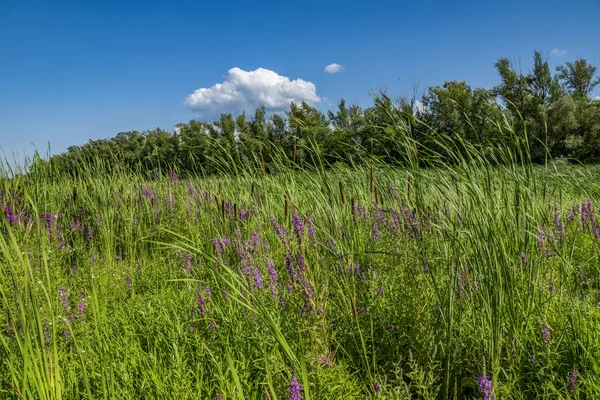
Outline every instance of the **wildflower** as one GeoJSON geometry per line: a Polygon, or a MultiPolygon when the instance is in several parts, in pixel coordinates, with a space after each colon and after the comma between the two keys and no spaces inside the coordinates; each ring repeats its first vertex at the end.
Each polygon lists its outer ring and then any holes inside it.
{"type": "Polygon", "coordinates": [[[381,240],[381,237],[379,229],[379,225],[377,223],[373,225],[372,230],[373,239],[374,241],[378,241],[381,240]]]}
{"type": "Polygon", "coordinates": [[[305,226],[300,216],[294,212],[292,215],[292,221],[294,233],[300,243],[301,243],[304,232],[305,226]]]}
{"type": "Polygon", "coordinates": [[[192,254],[188,254],[186,260],[185,267],[184,265],[185,270],[189,272],[191,268],[192,254]]]}
{"type": "Polygon", "coordinates": [[[373,383],[373,388],[374,392],[378,394],[381,390],[380,383],[379,384],[378,380],[374,380],[373,383]]]}
{"type": "Polygon", "coordinates": [[[319,361],[324,365],[328,366],[332,364],[331,360],[329,358],[321,356],[317,357],[318,362],[319,361]]]}
{"type": "Polygon", "coordinates": [[[76,276],[77,271],[77,267],[74,265],[73,264],[71,271],[73,276],[76,276]]]}
{"type": "Polygon", "coordinates": [[[547,343],[549,342],[551,338],[551,334],[549,325],[545,322],[542,325],[541,329],[542,331],[542,337],[544,342],[547,343]]]}
{"type": "Polygon", "coordinates": [[[126,285],[127,289],[131,289],[131,278],[128,274],[126,277],[126,285]]]}
{"type": "Polygon", "coordinates": [[[531,358],[532,362],[535,363],[537,362],[537,357],[536,355],[532,355],[531,358]]]}
{"type": "Polygon", "coordinates": [[[206,311],[205,306],[205,299],[202,295],[200,290],[198,290],[198,296],[197,301],[199,310],[203,315],[206,311]]]}
{"type": "Polygon", "coordinates": [[[93,234],[92,227],[90,226],[88,226],[87,235],[88,240],[92,240],[93,238],[93,234]]]}
{"type": "Polygon", "coordinates": [[[527,261],[527,257],[526,253],[522,252],[521,253],[521,264],[522,268],[525,268],[527,261]]]}
{"type": "Polygon", "coordinates": [[[384,289],[385,288],[381,287],[377,290],[376,298],[377,297],[381,296],[381,295],[384,291],[384,289]]]}
{"type": "Polygon", "coordinates": [[[210,287],[206,287],[205,289],[205,293],[207,297],[210,297],[211,295],[211,291],[210,287]]]}
{"type": "Polygon", "coordinates": [[[430,272],[429,271],[429,264],[427,260],[425,258],[423,261],[423,271],[426,273],[430,272]]]}
{"type": "Polygon", "coordinates": [[[576,390],[578,374],[576,374],[578,373],[574,370],[570,372],[569,376],[569,380],[568,391],[571,393],[575,391],[576,390]]]}
{"type": "Polygon", "coordinates": [[[481,376],[477,378],[477,379],[479,391],[483,394],[483,399],[486,400],[490,400],[494,398],[493,389],[492,391],[493,384],[489,377],[490,376],[481,376]]]}
{"type": "Polygon", "coordinates": [[[123,260],[123,256],[122,251],[119,251],[118,256],[117,254],[117,259],[118,261],[122,261],[123,260]]]}
{"type": "Polygon", "coordinates": [[[389,331],[392,331],[394,329],[394,325],[391,323],[389,323],[386,329],[389,331]]]}
{"type": "Polygon", "coordinates": [[[264,288],[263,283],[263,281],[259,271],[258,267],[255,267],[254,272],[254,278],[256,286],[260,289],[262,289],[264,288]]]}
{"type": "Polygon", "coordinates": [[[208,326],[209,329],[213,332],[215,331],[217,327],[215,321],[213,320],[212,319],[208,326]]]}
{"type": "Polygon", "coordinates": [[[289,399],[292,400],[301,400],[301,393],[300,393],[303,389],[304,388],[300,385],[295,377],[292,377],[292,378],[289,385],[290,395],[289,399]]]}
{"type": "Polygon", "coordinates": [[[584,270],[581,268],[580,268],[578,273],[578,277],[581,283],[583,283],[585,279],[584,270]]]}
{"type": "Polygon", "coordinates": [[[79,303],[78,304],[78,314],[79,318],[84,318],[85,304],[83,299],[88,295],[84,292],[81,293],[82,297],[79,303]]]}
{"type": "Polygon", "coordinates": [[[63,287],[62,286],[59,290],[60,297],[62,304],[63,308],[68,311],[70,308],[66,292],[66,289],[63,287]]]}

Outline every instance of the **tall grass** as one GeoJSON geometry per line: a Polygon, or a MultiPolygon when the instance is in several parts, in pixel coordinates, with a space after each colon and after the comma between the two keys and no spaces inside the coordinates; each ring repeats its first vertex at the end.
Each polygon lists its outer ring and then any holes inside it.
{"type": "Polygon", "coordinates": [[[340,398],[485,398],[476,378],[489,377],[495,398],[596,398],[599,394],[599,227],[596,217],[600,196],[599,169],[557,163],[534,167],[529,161],[527,141],[506,124],[506,142],[481,149],[431,133],[430,148],[419,147],[399,118],[392,128],[407,133],[398,145],[405,155],[404,168],[389,168],[372,161],[352,168],[326,166],[310,143],[304,150],[315,157],[315,169],[299,171],[282,153],[268,175],[259,156],[243,170],[230,170],[228,159],[215,159],[225,174],[209,178],[177,177],[170,169],[152,177],[115,168],[82,163],[77,178],[58,176],[48,167],[2,180],[0,201],[4,210],[0,240],[0,396],[7,399],[138,398],[290,398],[290,382],[298,380],[303,399],[340,398]]]}

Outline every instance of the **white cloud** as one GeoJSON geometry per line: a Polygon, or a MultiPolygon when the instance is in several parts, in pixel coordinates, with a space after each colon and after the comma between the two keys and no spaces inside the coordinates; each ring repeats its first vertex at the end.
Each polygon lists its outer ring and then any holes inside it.
{"type": "Polygon", "coordinates": [[[565,49],[553,48],[555,49],[551,50],[550,54],[554,56],[562,56],[566,54],[567,52],[567,50],[565,49]]]}
{"type": "Polygon", "coordinates": [[[600,100],[600,96],[596,96],[595,95],[594,100],[600,100]]]}
{"type": "Polygon", "coordinates": [[[414,112],[421,113],[421,114],[425,112],[426,110],[425,106],[421,101],[417,100],[414,101],[413,108],[414,112]]]}
{"type": "Polygon", "coordinates": [[[343,70],[345,68],[341,65],[336,63],[332,63],[332,64],[327,65],[324,70],[326,72],[332,74],[334,74],[343,70]]]}
{"type": "Polygon", "coordinates": [[[311,105],[320,102],[321,98],[316,94],[316,86],[311,82],[300,79],[293,80],[268,69],[260,68],[253,71],[245,71],[236,67],[229,70],[224,82],[216,84],[209,88],[199,88],[186,98],[185,105],[203,117],[214,117],[221,113],[227,113],[238,114],[244,111],[252,111],[263,104],[270,111],[280,111],[288,108],[291,102],[298,103],[304,101],[311,105]]]}

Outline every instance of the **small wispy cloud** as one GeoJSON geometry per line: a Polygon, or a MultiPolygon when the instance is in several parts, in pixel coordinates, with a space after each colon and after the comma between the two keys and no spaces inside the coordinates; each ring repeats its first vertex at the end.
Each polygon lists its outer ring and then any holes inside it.
{"type": "Polygon", "coordinates": [[[324,71],[328,73],[333,74],[337,73],[343,70],[345,68],[341,65],[336,63],[332,63],[332,64],[327,65],[324,70],[324,71]]]}
{"type": "Polygon", "coordinates": [[[565,49],[553,48],[555,49],[551,50],[550,54],[554,56],[562,56],[566,54],[567,52],[567,50],[565,49]]]}

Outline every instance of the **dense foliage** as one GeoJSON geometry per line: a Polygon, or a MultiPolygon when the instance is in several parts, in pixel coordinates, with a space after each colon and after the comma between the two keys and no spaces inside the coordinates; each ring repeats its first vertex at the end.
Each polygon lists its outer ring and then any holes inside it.
{"type": "MultiPolygon", "coordinates": [[[[269,166],[239,169],[236,174],[184,178],[171,169],[168,173],[132,172],[130,166],[93,159],[80,165],[77,174],[63,173],[56,165],[40,163],[31,171],[0,182],[0,399],[295,399],[463,399],[600,398],[600,241],[598,168],[553,161],[539,167],[531,163],[533,144],[512,125],[498,126],[510,140],[484,147],[430,133],[427,147],[405,134],[398,141],[398,154],[407,167],[393,169],[382,160],[350,168],[342,164],[328,166],[318,150],[303,154],[309,172],[290,165],[286,157],[268,159],[269,166]]],[[[395,121],[381,137],[400,130],[398,112],[378,115],[395,121]]],[[[232,170],[227,161],[213,157],[226,172],[232,170]]]]}
{"type": "MultiPolygon", "coordinates": [[[[600,81],[595,68],[583,59],[557,67],[554,76],[539,52],[535,52],[533,66],[527,74],[522,73],[506,58],[499,59],[495,65],[500,77],[500,84],[492,89],[472,88],[465,82],[450,81],[441,86],[430,87],[422,100],[402,98],[396,101],[382,93],[374,97],[374,106],[364,109],[356,105],[349,106],[341,99],[337,110],[324,114],[307,104],[291,104],[286,116],[268,114],[264,107],[257,109],[253,116],[224,114],[212,123],[193,120],[177,126],[174,133],[159,129],[142,132],[134,131],[120,133],[111,139],[93,140],[82,146],[71,146],[66,153],[53,157],[51,162],[62,171],[76,175],[80,164],[101,158],[108,167],[115,163],[128,166],[132,170],[155,171],[166,168],[209,174],[228,168],[232,173],[253,163],[269,171],[283,159],[301,167],[315,164],[318,159],[329,165],[340,162],[350,165],[362,164],[374,158],[392,165],[405,165],[404,150],[399,144],[405,136],[415,141],[415,151],[420,147],[430,150],[432,132],[452,140],[458,140],[473,146],[494,146],[508,139],[504,127],[508,124],[525,133],[530,144],[532,161],[541,163],[553,158],[564,157],[584,162],[600,162],[600,100],[591,100],[591,94],[600,81]]],[[[448,157],[440,148],[436,148],[442,157],[448,157]]]]}

